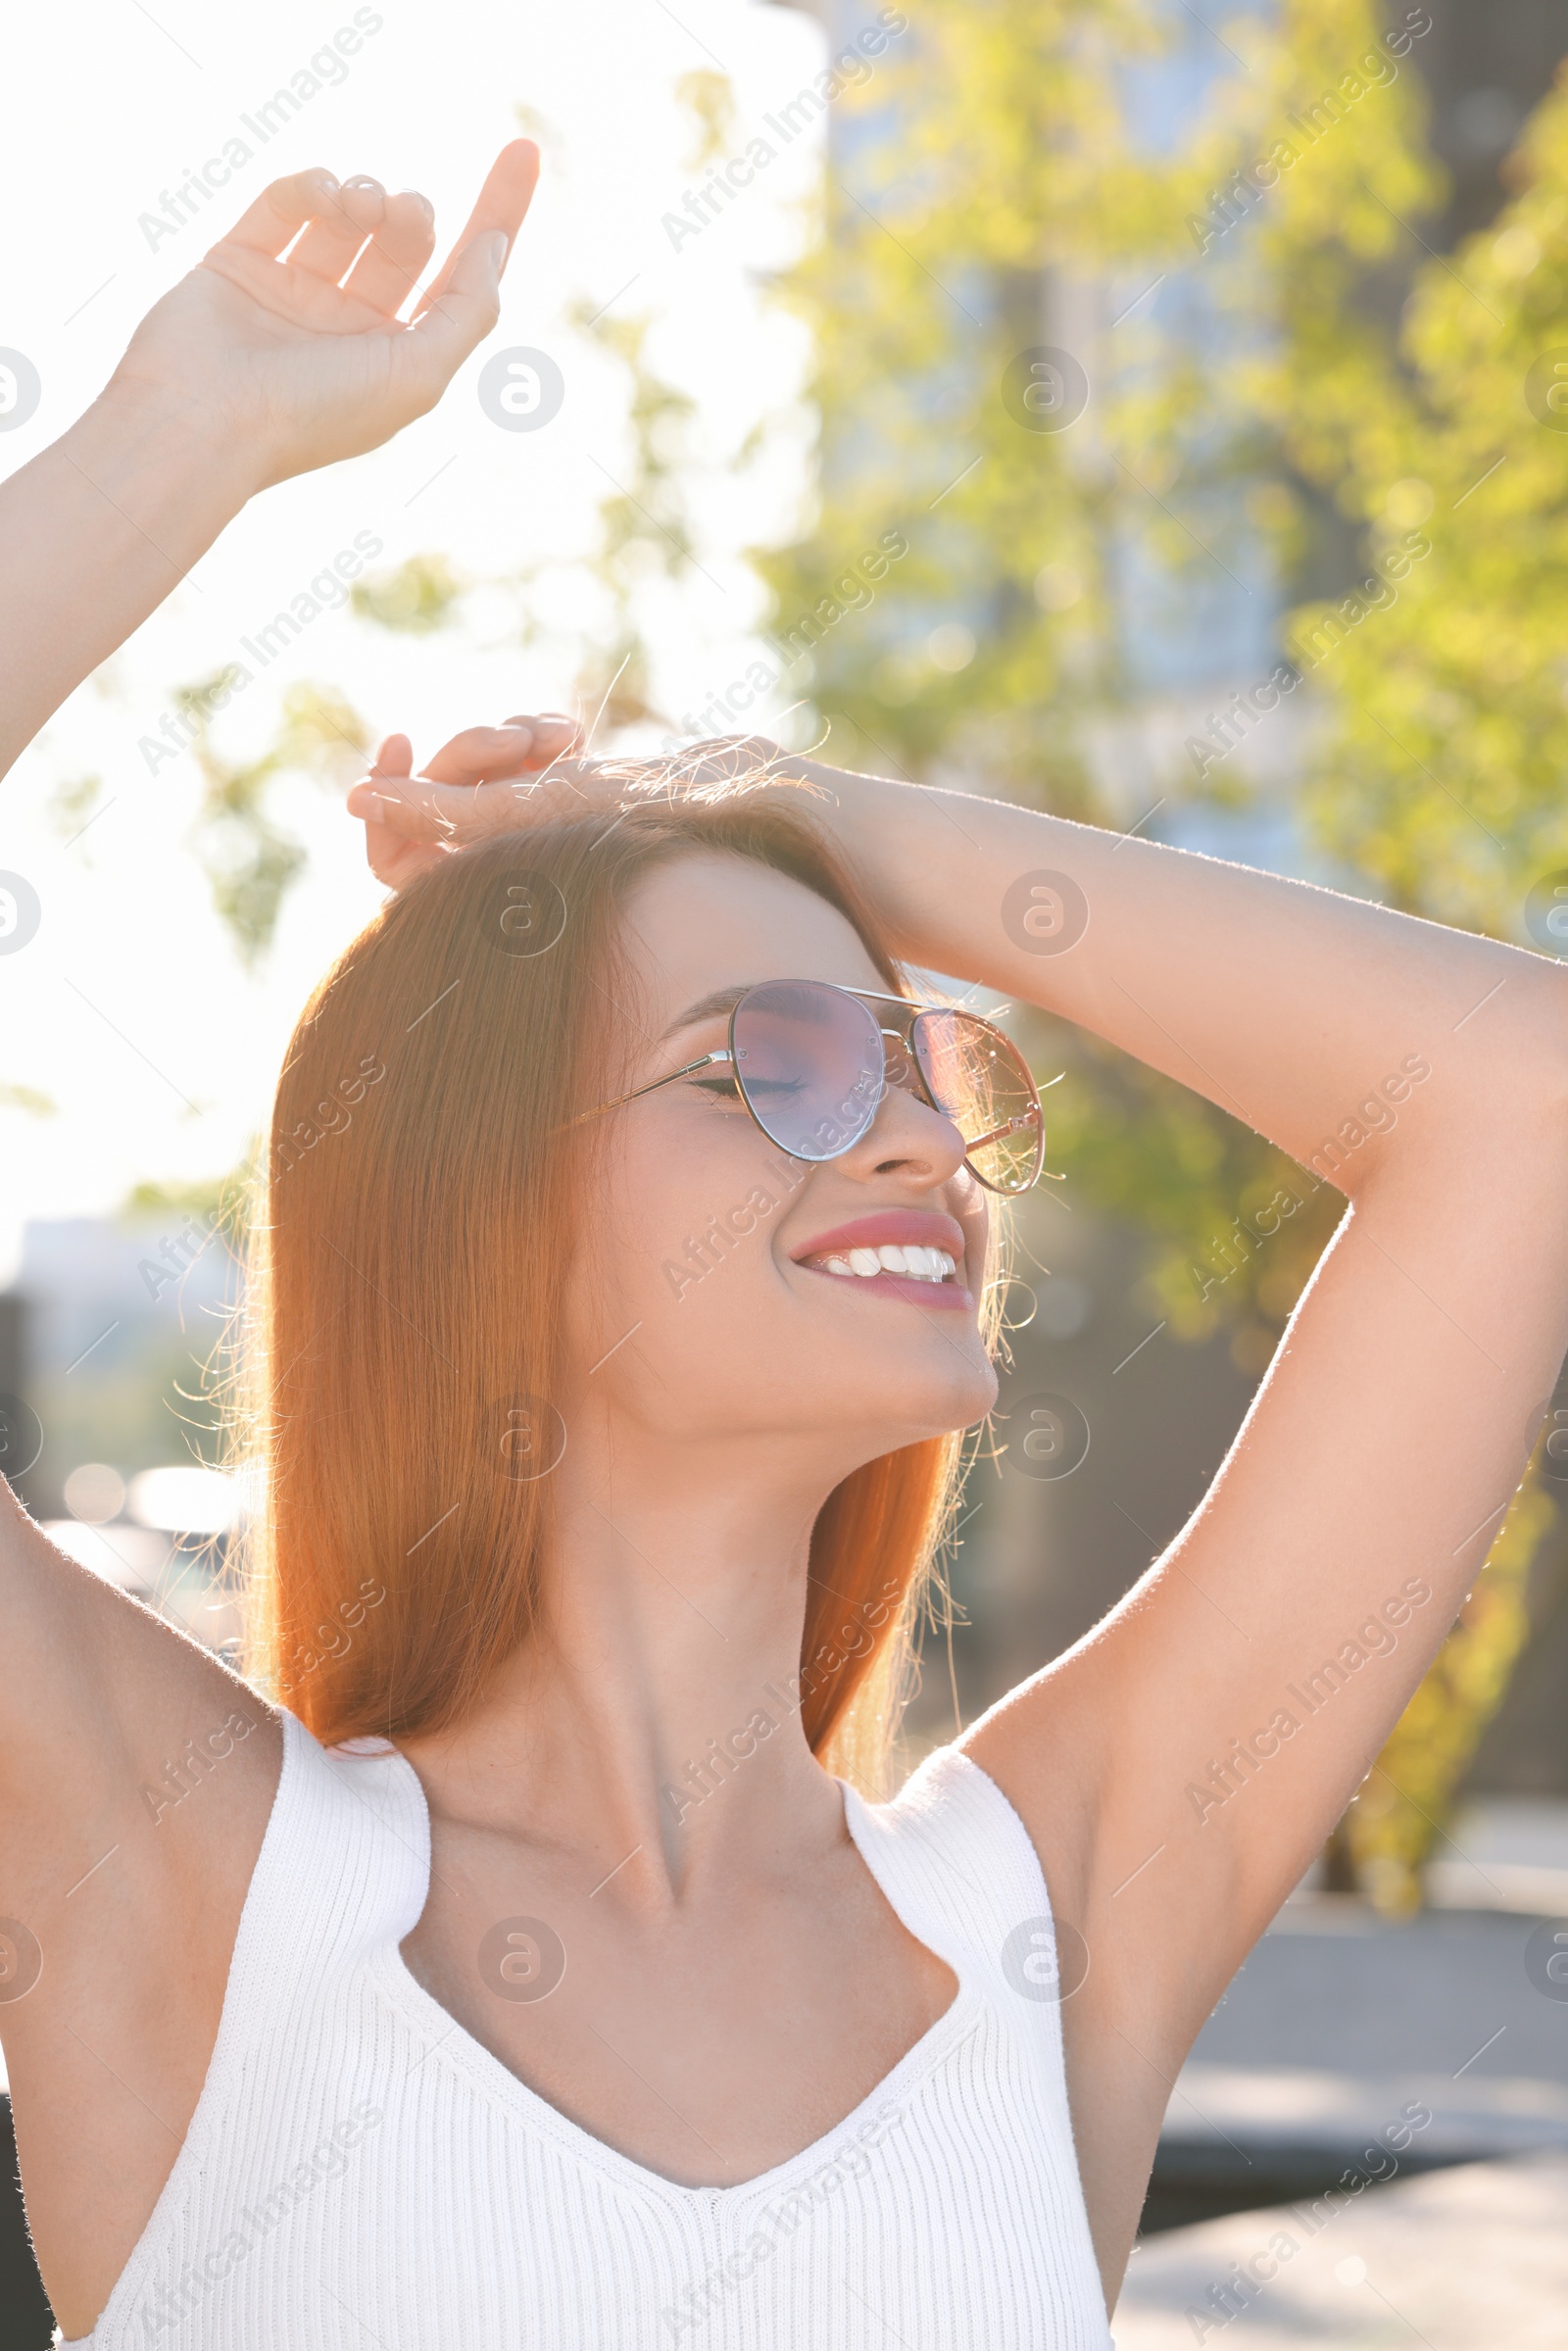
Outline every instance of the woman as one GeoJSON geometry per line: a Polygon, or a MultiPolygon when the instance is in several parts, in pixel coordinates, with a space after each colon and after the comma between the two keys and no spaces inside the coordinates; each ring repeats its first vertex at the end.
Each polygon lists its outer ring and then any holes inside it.
{"type": "MultiPolygon", "coordinates": [[[[722,746],[684,790],[571,758],[564,724],[520,719],[458,737],[419,778],[399,736],[353,799],[391,900],[312,998],[279,1083],[255,1297],[261,1343],[254,1425],[271,1475],[259,1557],[256,1688],[61,1557],[18,1509],[3,1523],[6,2039],[34,2238],[66,2340],[105,2345],[1016,2346],[1103,2344],[1170,2086],[1203,2018],[1338,1817],[1448,1626],[1516,1485],[1568,1336],[1568,1048],[1561,974],[1538,957],[1317,890],[1008,807],[722,746]],[[1003,1047],[977,1032],[956,1077],[952,1027],[901,1001],[905,967],[955,973],[1092,1027],[1329,1171],[1352,1202],[1204,1505],[1110,1618],[877,1805],[823,1766],[871,1773],[956,1439],[995,1398],[984,1313],[994,1200],[1033,1173],[1037,1109],[1003,1047]]],[[[465,242],[439,364],[408,390],[399,332],[330,289],[352,255],[318,220],[288,275],[275,222],[143,326],[118,396],[5,490],[4,526],[33,566],[1,642],[22,740],[255,487],[384,436],[494,316],[494,270],[465,242]],[[392,389],[361,428],[362,343],[392,389]]],[[[515,230],[527,169],[502,163],[479,225],[515,230]]],[[[349,200],[270,191],[273,212],[349,200]]]]}

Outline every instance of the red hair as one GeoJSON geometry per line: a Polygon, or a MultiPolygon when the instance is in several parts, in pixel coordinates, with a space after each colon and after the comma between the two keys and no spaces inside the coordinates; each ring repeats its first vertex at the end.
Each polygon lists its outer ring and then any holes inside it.
{"type": "MultiPolygon", "coordinates": [[[[327,1744],[366,1734],[402,1738],[457,1721],[537,1624],[551,1480],[498,1476],[504,1445],[531,1420],[539,1437],[561,1391],[564,1289],[597,1129],[568,1122],[624,1083],[623,1041],[612,1008],[625,984],[619,913],[629,889],[656,864],[700,849],[750,857],[794,877],[847,916],[891,990],[900,975],[855,884],[807,820],[739,795],[717,805],[640,808],[618,820],[589,816],[507,835],[450,857],[386,905],[317,988],[294,1033],[276,1094],[263,1204],[251,1246],[247,1452],[260,1456],[262,1506],[249,1541],[249,1670],[327,1744]]],[[[813,1528],[802,1653],[803,1723],[814,1753],[869,1786],[877,1780],[906,1689],[912,1632],[956,1489],[961,1436],[937,1437],[869,1462],[835,1489],[813,1528]]]]}

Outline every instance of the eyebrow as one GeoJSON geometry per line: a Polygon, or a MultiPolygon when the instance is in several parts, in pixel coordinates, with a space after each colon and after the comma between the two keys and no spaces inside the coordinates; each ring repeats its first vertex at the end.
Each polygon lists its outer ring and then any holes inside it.
{"type": "Polygon", "coordinates": [[[754,983],[749,982],[736,984],[711,992],[683,1010],[663,1033],[662,1043],[685,1028],[721,1015],[727,1016],[754,983]]]}

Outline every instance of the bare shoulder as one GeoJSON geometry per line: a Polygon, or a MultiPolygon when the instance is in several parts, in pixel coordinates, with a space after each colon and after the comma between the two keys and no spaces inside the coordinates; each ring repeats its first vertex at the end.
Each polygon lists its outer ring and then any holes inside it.
{"type": "Polygon", "coordinates": [[[152,2209],[195,2109],[217,2033],[238,1923],[279,1779],[282,1725],[259,1694],[199,1644],[59,1552],[7,1497],[0,1533],[0,1606],[7,1661],[0,1689],[0,2028],[11,2079],[24,2181],[39,2261],[67,2337],[87,2332],[152,2209]]]}
{"type": "Polygon", "coordinates": [[[956,1743],[1000,1788],[1030,1833],[1055,1912],[1071,1918],[1079,1915],[1086,1900],[1097,1844],[1101,1784],[1097,1753],[1099,1743],[1087,1709],[1086,1672],[1079,1655],[1061,1659],[1015,1687],[962,1734],[956,1743]]]}

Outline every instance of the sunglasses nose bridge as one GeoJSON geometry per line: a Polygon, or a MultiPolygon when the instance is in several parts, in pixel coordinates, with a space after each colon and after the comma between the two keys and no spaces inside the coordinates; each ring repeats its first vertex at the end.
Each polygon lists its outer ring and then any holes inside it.
{"type": "Polygon", "coordinates": [[[880,1028],[883,1061],[883,1094],[892,1088],[927,1097],[928,1089],[907,1036],[900,1030],[884,1025],[880,1028]]]}
{"type": "Polygon", "coordinates": [[[872,1115],[857,1147],[871,1151],[879,1161],[927,1162],[941,1170],[941,1181],[956,1173],[964,1163],[966,1147],[959,1123],[936,1099],[916,1059],[896,1033],[884,1032],[884,1074],[872,1115]],[[935,1120],[941,1141],[926,1123],[935,1120]]]}

